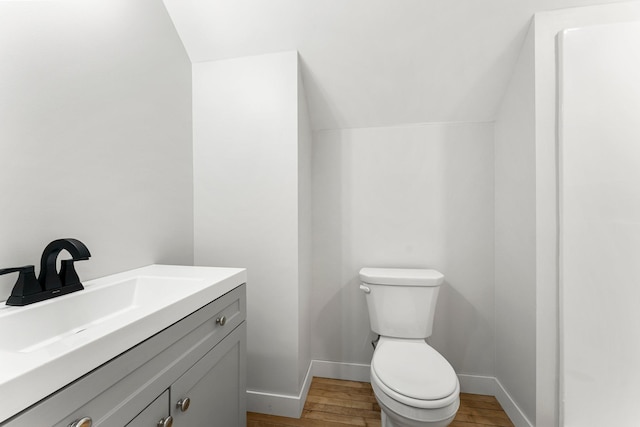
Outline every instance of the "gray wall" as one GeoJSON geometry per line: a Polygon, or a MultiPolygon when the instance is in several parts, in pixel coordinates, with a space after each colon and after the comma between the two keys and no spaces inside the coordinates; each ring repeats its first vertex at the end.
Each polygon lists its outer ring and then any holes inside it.
{"type": "MultiPolygon", "coordinates": [[[[0,2],[0,195],[0,266],[5,267],[38,263],[42,249],[49,241],[62,237],[75,237],[84,242],[92,252],[92,259],[78,264],[79,274],[84,280],[152,263],[192,264],[193,258],[193,230],[191,120],[191,66],[180,40],[161,2],[150,0],[105,0],[89,2],[0,2]]],[[[0,286],[0,300],[8,296],[16,277],[3,277],[0,286]]]]}

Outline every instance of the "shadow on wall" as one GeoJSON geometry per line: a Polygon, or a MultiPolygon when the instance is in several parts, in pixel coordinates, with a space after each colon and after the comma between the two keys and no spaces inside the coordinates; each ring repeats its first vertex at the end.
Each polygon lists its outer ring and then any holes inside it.
{"type": "Polygon", "coordinates": [[[471,365],[478,347],[484,347],[493,346],[492,342],[486,340],[486,331],[493,327],[491,320],[482,315],[467,298],[446,280],[441,287],[436,308],[436,312],[432,337],[426,341],[439,351],[452,365],[457,374],[492,375],[492,372],[479,372],[475,371],[469,372],[465,367],[471,365]],[[456,336],[455,340],[447,339],[452,336],[456,336]],[[456,313],[453,315],[446,313],[456,313]]]}
{"type": "Polygon", "coordinates": [[[345,283],[319,311],[319,319],[326,319],[327,323],[319,331],[319,345],[332,348],[324,348],[340,358],[335,360],[346,363],[369,363],[373,354],[373,348],[370,342],[378,336],[369,330],[369,320],[366,310],[366,303],[363,292],[359,289],[360,281],[358,275],[345,283]],[[361,316],[364,310],[365,316],[361,316]],[[362,326],[366,323],[366,328],[362,326]]]}
{"type": "Polygon", "coordinates": [[[352,231],[352,197],[353,187],[350,183],[349,169],[354,160],[354,154],[347,138],[339,131],[314,133],[312,178],[313,192],[313,276],[311,328],[311,359],[350,363],[369,363],[373,352],[370,342],[373,335],[370,331],[364,296],[359,289],[358,264],[353,258],[354,251],[351,239],[352,231]]]}
{"type": "Polygon", "coordinates": [[[438,169],[441,189],[436,194],[441,215],[439,225],[442,246],[437,267],[446,277],[437,305],[432,344],[451,363],[458,373],[494,376],[495,346],[494,320],[495,312],[494,289],[494,180],[493,125],[485,123],[470,124],[452,124],[444,126],[440,129],[438,169]]]}
{"type": "Polygon", "coordinates": [[[301,72],[308,105],[310,122],[312,130],[318,130],[318,123],[344,123],[344,119],[338,114],[339,110],[338,105],[329,103],[329,98],[326,94],[326,90],[319,85],[319,82],[307,61],[300,53],[298,53],[301,72]],[[314,106],[320,106],[315,109],[314,106]]]}

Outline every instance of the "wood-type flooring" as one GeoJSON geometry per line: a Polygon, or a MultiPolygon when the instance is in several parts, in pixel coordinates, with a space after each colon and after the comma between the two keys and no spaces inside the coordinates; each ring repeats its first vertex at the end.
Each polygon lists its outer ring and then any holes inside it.
{"type": "MultiPolygon", "coordinates": [[[[353,426],[380,427],[380,410],[369,383],[314,377],[306,400],[301,419],[290,418],[254,413],[247,413],[247,427],[338,427],[353,426]]],[[[460,397],[461,402],[459,410],[450,427],[510,427],[514,426],[494,396],[490,396],[462,393],[460,397]]]]}

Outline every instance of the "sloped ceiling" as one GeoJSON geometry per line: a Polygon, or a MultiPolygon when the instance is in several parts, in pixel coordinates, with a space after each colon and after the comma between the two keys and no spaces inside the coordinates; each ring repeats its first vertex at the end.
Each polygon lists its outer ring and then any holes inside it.
{"type": "Polygon", "coordinates": [[[303,74],[313,129],[374,127],[433,122],[472,122],[493,120],[533,14],[538,11],[594,4],[612,3],[618,0],[163,0],[193,63],[292,50],[297,50],[302,60],[303,74]]]}

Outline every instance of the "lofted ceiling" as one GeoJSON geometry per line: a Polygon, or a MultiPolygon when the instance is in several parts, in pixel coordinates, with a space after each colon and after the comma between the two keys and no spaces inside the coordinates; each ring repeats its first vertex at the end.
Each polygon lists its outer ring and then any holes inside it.
{"type": "Polygon", "coordinates": [[[299,52],[313,129],[360,128],[434,122],[480,122],[493,121],[533,14],[538,11],[616,2],[620,0],[163,0],[193,63],[294,50],[299,52]]]}

